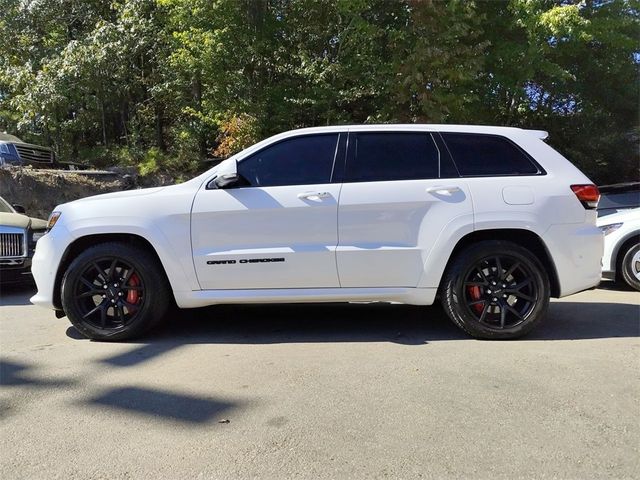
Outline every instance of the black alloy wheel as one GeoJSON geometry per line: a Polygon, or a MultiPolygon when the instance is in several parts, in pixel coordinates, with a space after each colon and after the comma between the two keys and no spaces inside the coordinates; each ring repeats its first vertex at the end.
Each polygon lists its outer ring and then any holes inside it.
{"type": "Polygon", "coordinates": [[[482,241],[468,247],[455,258],[445,274],[441,287],[441,298],[444,309],[455,324],[476,338],[491,339],[510,339],[523,336],[542,321],[548,308],[550,292],[549,279],[546,271],[536,256],[526,248],[508,241],[482,241]]]}
{"type": "Polygon", "coordinates": [[[76,279],[73,288],[73,294],[79,312],[86,323],[96,328],[116,330],[123,329],[134,320],[136,315],[140,312],[145,300],[145,287],[140,277],[135,273],[135,269],[132,265],[118,257],[108,256],[93,260],[76,279]]]}
{"type": "Polygon", "coordinates": [[[79,332],[91,339],[112,341],[128,339],[138,336],[160,323],[164,318],[170,303],[171,293],[166,276],[156,256],[142,247],[128,243],[110,242],[92,246],[83,251],[68,267],[62,280],[62,306],[69,319],[79,332]]]}
{"type": "Polygon", "coordinates": [[[463,295],[467,310],[479,323],[483,323],[492,328],[499,329],[511,328],[525,322],[539,300],[539,294],[533,273],[527,265],[516,258],[502,254],[481,259],[470,267],[465,276],[463,295]]]}

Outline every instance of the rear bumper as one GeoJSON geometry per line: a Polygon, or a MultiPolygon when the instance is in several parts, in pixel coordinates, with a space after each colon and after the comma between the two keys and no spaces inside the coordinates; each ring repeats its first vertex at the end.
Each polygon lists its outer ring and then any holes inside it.
{"type": "Polygon", "coordinates": [[[604,237],[600,229],[594,225],[576,224],[552,225],[543,237],[555,264],[560,288],[560,298],[597,286],[601,280],[602,268],[602,258],[604,247],[604,237]]]}

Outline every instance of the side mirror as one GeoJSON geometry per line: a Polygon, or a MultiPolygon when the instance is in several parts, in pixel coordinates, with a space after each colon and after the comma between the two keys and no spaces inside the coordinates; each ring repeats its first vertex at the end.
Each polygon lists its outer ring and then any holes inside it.
{"type": "Polygon", "coordinates": [[[207,188],[225,189],[230,187],[239,181],[240,177],[237,171],[237,162],[232,159],[228,159],[219,164],[217,173],[217,177],[208,184],[207,188]]]}
{"type": "Polygon", "coordinates": [[[26,212],[25,207],[19,204],[12,204],[13,209],[18,213],[25,214],[26,212]]]}
{"type": "Polygon", "coordinates": [[[218,189],[223,189],[233,185],[233,184],[237,183],[240,177],[237,173],[228,173],[219,176],[215,178],[214,183],[218,189]]]}

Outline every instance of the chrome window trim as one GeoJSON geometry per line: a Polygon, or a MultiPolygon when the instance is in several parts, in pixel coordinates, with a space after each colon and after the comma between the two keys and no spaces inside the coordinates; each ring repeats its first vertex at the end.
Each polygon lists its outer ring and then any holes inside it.
{"type": "Polygon", "coordinates": [[[19,256],[0,256],[3,260],[10,259],[23,259],[28,257],[28,233],[27,229],[23,228],[10,226],[0,225],[0,234],[4,233],[7,234],[22,234],[23,237],[22,241],[23,245],[23,254],[19,256]]]}

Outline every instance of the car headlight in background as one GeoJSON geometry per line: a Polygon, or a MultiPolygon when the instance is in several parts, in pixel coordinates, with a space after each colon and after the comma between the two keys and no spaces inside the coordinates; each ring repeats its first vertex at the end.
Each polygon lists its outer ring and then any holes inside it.
{"type": "Polygon", "coordinates": [[[61,214],[61,212],[57,211],[53,211],[49,217],[46,231],[48,232],[49,231],[54,227],[58,220],[61,214]]]}
{"type": "Polygon", "coordinates": [[[618,229],[624,224],[622,223],[615,223],[613,224],[605,225],[598,227],[601,229],[605,236],[616,231],[618,229]]]}

